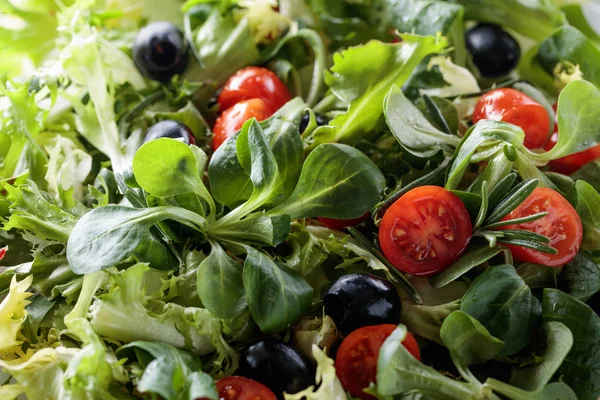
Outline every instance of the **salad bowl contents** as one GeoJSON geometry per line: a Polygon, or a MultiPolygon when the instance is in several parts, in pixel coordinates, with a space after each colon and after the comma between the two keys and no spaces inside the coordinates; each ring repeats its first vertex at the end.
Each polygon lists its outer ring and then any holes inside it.
{"type": "Polygon", "coordinates": [[[0,399],[333,400],[376,399],[525,400],[597,400],[600,387],[600,36],[587,21],[584,4],[549,0],[370,0],[65,1],[36,0],[8,2],[0,8],[0,123],[0,399]]]}

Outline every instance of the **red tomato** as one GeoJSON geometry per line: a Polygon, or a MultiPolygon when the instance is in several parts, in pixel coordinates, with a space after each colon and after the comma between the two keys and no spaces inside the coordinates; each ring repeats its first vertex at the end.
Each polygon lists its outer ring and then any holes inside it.
{"type": "Polygon", "coordinates": [[[270,389],[263,385],[255,381],[242,377],[233,376],[229,377],[223,378],[216,382],[217,390],[219,396],[219,400],[276,400],[276,397],[270,389]]]}
{"type": "Polygon", "coordinates": [[[287,88],[273,72],[265,68],[257,67],[248,67],[238,71],[226,82],[218,98],[218,102],[221,110],[225,110],[242,101],[256,98],[260,98],[268,104],[271,109],[277,110],[290,100],[291,96],[287,88]]]}
{"type": "MultiPolygon", "coordinates": [[[[398,326],[391,324],[382,324],[384,325],[369,326],[357,329],[345,338],[338,350],[335,361],[338,378],[345,389],[347,390],[354,396],[364,400],[370,399],[374,399],[374,397],[363,392],[371,383],[376,381],[377,367],[377,363],[380,349],[384,342],[398,326]]],[[[414,337],[408,332],[403,345],[416,359],[420,360],[420,351],[417,343],[414,337]]]]}
{"type": "Polygon", "coordinates": [[[252,118],[256,118],[259,122],[268,118],[275,112],[262,100],[257,98],[255,99],[246,100],[236,104],[221,114],[214,125],[213,132],[213,149],[216,150],[225,140],[239,131],[245,122],[252,118]]]}
{"type": "Polygon", "coordinates": [[[502,121],[516,125],[522,128],[525,133],[524,145],[529,149],[542,148],[547,139],[550,128],[550,119],[548,113],[544,107],[526,95],[516,90],[509,88],[499,88],[491,91],[482,96],[476,105],[472,119],[474,124],[483,119],[502,121]]]}
{"type": "Polygon", "coordinates": [[[392,205],[386,212],[381,222],[379,230],[379,238],[382,251],[389,261],[399,270],[414,275],[428,276],[443,270],[455,261],[465,249],[472,235],[472,224],[467,210],[462,202],[457,196],[441,187],[433,186],[423,186],[414,189],[405,194],[392,205]]]}
{"type": "Polygon", "coordinates": [[[5,248],[0,248],[0,262],[3,259],[7,252],[8,248],[9,247],[3,247],[5,248]]]}
{"type": "Polygon", "coordinates": [[[366,213],[366,214],[360,217],[352,219],[344,220],[326,218],[322,217],[318,217],[317,220],[330,229],[337,230],[343,230],[349,227],[355,226],[363,222],[369,217],[370,213],[366,213]]]}
{"type": "MultiPolygon", "coordinates": [[[[550,170],[567,175],[570,175],[574,173],[586,164],[595,160],[600,159],[600,145],[597,145],[578,153],[572,154],[556,160],[551,161],[549,164],[550,170]]],[[[550,150],[555,146],[558,141],[558,132],[556,127],[555,131],[548,141],[545,148],[548,152],[550,150]]]]}
{"type": "Polygon", "coordinates": [[[527,199],[502,220],[509,220],[523,217],[542,212],[548,212],[548,215],[535,221],[502,227],[502,229],[518,229],[530,231],[546,236],[551,239],[549,245],[557,249],[558,254],[550,254],[527,248],[512,245],[508,246],[516,260],[554,267],[565,265],[573,259],[579,250],[583,236],[583,230],[580,218],[573,206],[559,193],[549,188],[536,188],[527,199]]]}

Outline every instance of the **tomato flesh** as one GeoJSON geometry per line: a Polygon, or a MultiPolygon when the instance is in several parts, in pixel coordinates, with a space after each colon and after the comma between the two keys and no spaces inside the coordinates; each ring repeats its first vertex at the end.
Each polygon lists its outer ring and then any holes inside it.
{"type": "MultiPolygon", "coordinates": [[[[600,144],[583,151],[554,160],[549,163],[549,166],[552,171],[567,175],[571,175],[588,163],[598,159],[600,159],[600,144]]],[[[556,128],[555,131],[548,141],[545,148],[548,152],[550,150],[555,146],[558,141],[558,132],[556,128]]]]}
{"type": "MultiPolygon", "coordinates": [[[[384,342],[398,326],[391,324],[369,326],[357,329],[345,338],[338,350],[335,361],[337,374],[343,387],[347,390],[354,396],[364,400],[370,400],[375,398],[363,392],[371,383],[376,381],[377,367],[377,362],[380,349],[384,342]]],[[[417,359],[420,360],[420,351],[417,343],[415,339],[409,332],[403,342],[404,347],[417,359]]]]}
{"type": "Polygon", "coordinates": [[[247,67],[236,72],[225,84],[218,98],[218,103],[221,110],[225,110],[242,101],[260,97],[272,110],[277,110],[290,100],[291,96],[287,88],[277,76],[277,75],[268,69],[260,67],[247,67]]]}
{"type": "Polygon", "coordinates": [[[276,400],[276,397],[272,391],[265,386],[253,380],[247,378],[236,376],[231,376],[218,380],[216,383],[219,400],[276,400]]]}
{"type": "Polygon", "coordinates": [[[380,245],[385,256],[399,270],[414,275],[426,276],[434,274],[446,268],[460,256],[466,247],[472,235],[472,226],[469,214],[463,203],[457,196],[441,187],[433,186],[423,186],[414,189],[405,194],[388,209],[381,222],[379,232],[380,245]]]}
{"type": "Polygon", "coordinates": [[[337,230],[343,230],[349,227],[352,227],[357,225],[368,219],[370,213],[366,213],[366,214],[362,216],[357,218],[344,220],[327,218],[323,217],[318,217],[317,220],[322,224],[330,229],[337,230]]]}
{"type": "Polygon", "coordinates": [[[263,100],[256,98],[254,99],[246,100],[238,103],[224,112],[217,120],[213,129],[213,149],[215,150],[222,145],[224,141],[239,131],[245,122],[252,118],[256,118],[258,121],[262,121],[270,117],[274,112],[263,100]]]}
{"type": "Polygon", "coordinates": [[[491,91],[483,95],[476,105],[472,119],[474,124],[483,119],[502,121],[521,127],[525,133],[524,145],[529,149],[542,148],[546,142],[550,129],[550,119],[548,113],[544,107],[525,94],[514,89],[508,88],[499,88],[491,91]]]}
{"type": "Polygon", "coordinates": [[[550,239],[549,245],[557,249],[557,254],[544,253],[533,249],[512,245],[508,246],[517,261],[534,263],[554,267],[563,266],[572,260],[579,250],[583,237],[583,230],[580,218],[573,206],[559,193],[549,188],[536,188],[530,196],[520,205],[503,219],[505,221],[523,217],[542,212],[548,212],[548,215],[534,221],[502,227],[501,229],[517,229],[531,231],[546,236],[550,239]]]}

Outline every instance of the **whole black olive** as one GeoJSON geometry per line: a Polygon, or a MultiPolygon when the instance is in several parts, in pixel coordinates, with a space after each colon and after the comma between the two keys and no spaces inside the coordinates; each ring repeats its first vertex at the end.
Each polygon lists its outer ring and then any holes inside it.
{"type": "Polygon", "coordinates": [[[190,129],[186,126],[174,120],[164,120],[155,124],[148,129],[145,136],[144,143],[153,140],[161,138],[170,138],[178,140],[186,144],[196,144],[195,138],[190,129]]]}
{"type": "Polygon", "coordinates": [[[466,45],[472,56],[473,62],[484,77],[493,78],[505,76],[511,72],[517,65],[520,58],[520,48],[518,42],[508,33],[495,25],[482,23],[468,30],[466,34],[466,45]]]}
{"type": "Polygon", "coordinates": [[[335,321],[337,328],[344,336],[357,329],[366,326],[384,324],[399,324],[402,308],[399,294],[393,285],[389,282],[371,275],[352,274],[343,276],[329,289],[323,300],[325,312],[335,321]]]}
{"type": "Polygon", "coordinates": [[[284,392],[291,394],[301,391],[314,384],[315,371],[310,361],[303,356],[290,345],[277,339],[271,338],[266,338],[252,344],[243,351],[240,356],[240,364],[237,374],[262,383],[274,392],[278,398],[282,399],[284,392]]]}
{"type": "Polygon", "coordinates": [[[133,58],[136,65],[142,74],[151,79],[162,82],[166,82],[170,81],[172,77],[183,72],[187,66],[189,55],[188,44],[180,30],[174,25],[168,22],[153,22],[140,30],[135,39],[133,46],[133,58]]]}
{"type": "MultiPolygon", "coordinates": [[[[301,134],[302,133],[306,130],[310,121],[310,115],[309,113],[305,113],[302,118],[299,124],[299,128],[301,134]]],[[[330,120],[326,115],[318,113],[314,113],[315,115],[315,119],[318,126],[323,126],[328,124],[330,120]]]]}

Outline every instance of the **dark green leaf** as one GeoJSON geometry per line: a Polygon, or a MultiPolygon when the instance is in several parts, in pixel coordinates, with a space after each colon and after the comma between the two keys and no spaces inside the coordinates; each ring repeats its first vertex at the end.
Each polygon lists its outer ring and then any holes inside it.
{"type": "Polygon", "coordinates": [[[592,251],[598,250],[598,245],[600,242],[600,195],[589,183],[582,181],[576,181],[577,200],[578,198],[576,209],[580,217],[583,226],[584,234],[582,245],[582,249],[592,251]]]}
{"type": "Polygon", "coordinates": [[[275,333],[284,330],[304,314],[310,307],[313,295],[313,290],[306,280],[284,265],[277,263],[260,251],[247,247],[248,255],[244,264],[243,281],[247,300],[252,316],[264,333],[275,333]]]}
{"type": "Polygon", "coordinates": [[[241,264],[229,257],[217,242],[211,243],[212,249],[210,255],[198,266],[197,286],[198,294],[205,308],[209,310],[215,317],[223,319],[230,319],[241,313],[247,306],[244,289],[242,274],[243,268],[241,264]]]}
{"type": "Polygon", "coordinates": [[[467,366],[486,362],[496,357],[501,351],[504,346],[502,341],[490,335],[486,328],[475,319],[468,314],[462,311],[455,311],[446,318],[443,323],[441,329],[440,334],[442,342],[450,351],[453,358],[461,365],[467,366]]]}
{"type": "Polygon", "coordinates": [[[39,294],[36,294],[29,298],[30,303],[26,307],[27,315],[24,321],[21,329],[24,336],[28,339],[30,343],[35,344],[38,342],[38,330],[44,318],[52,309],[55,306],[56,302],[48,300],[39,294]]]}
{"type": "Polygon", "coordinates": [[[556,287],[557,283],[557,278],[560,273],[560,269],[558,268],[535,264],[523,263],[517,268],[517,272],[523,279],[526,284],[532,289],[551,287],[556,287]]]}
{"type": "Polygon", "coordinates": [[[574,336],[574,344],[565,361],[558,370],[556,374],[576,392],[580,400],[596,400],[600,394],[600,348],[597,343],[600,336],[600,317],[589,307],[583,303],[556,289],[545,289],[542,302],[543,322],[557,321],[562,323],[568,327],[574,336]]]}
{"type": "Polygon", "coordinates": [[[452,313],[460,309],[460,301],[454,301],[449,303],[437,305],[415,305],[404,303],[402,312],[401,323],[405,324],[410,331],[422,337],[442,345],[442,340],[440,336],[440,331],[444,320],[452,313]]]}
{"type": "Polygon", "coordinates": [[[487,224],[491,224],[499,221],[517,207],[531,194],[538,184],[538,180],[525,180],[513,188],[498,204],[491,212],[485,223],[487,224]]]}
{"type": "Polygon", "coordinates": [[[584,252],[579,252],[572,261],[565,265],[562,272],[559,277],[558,282],[558,288],[578,300],[585,302],[595,294],[600,291],[600,267],[589,257],[584,252]]]}
{"type": "Polygon", "coordinates": [[[539,301],[533,296],[530,289],[512,266],[508,265],[491,266],[475,280],[463,298],[461,305],[461,310],[469,314],[483,324],[493,336],[505,342],[505,347],[500,355],[512,355],[526,346],[530,341],[539,323],[541,312],[539,301]]]}
{"type": "Polygon", "coordinates": [[[559,322],[548,322],[540,327],[536,347],[544,349],[541,354],[542,362],[531,364],[521,367],[514,368],[511,375],[510,384],[529,391],[536,391],[544,388],[552,378],[554,374],[560,366],[571,349],[573,342],[573,335],[569,329],[563,324],[559,322]]]}

